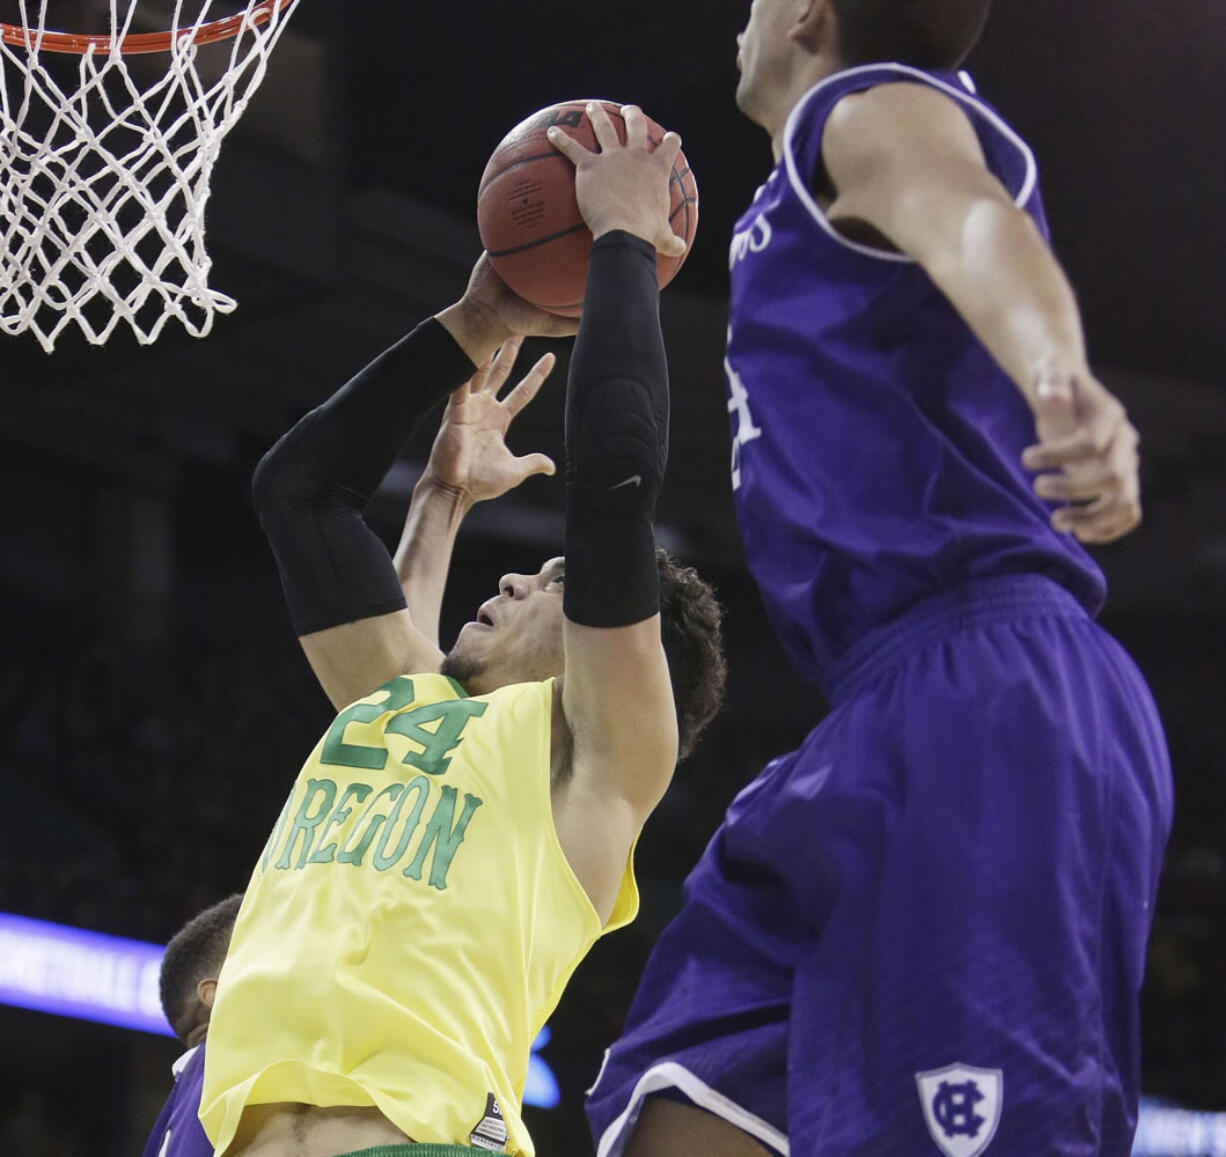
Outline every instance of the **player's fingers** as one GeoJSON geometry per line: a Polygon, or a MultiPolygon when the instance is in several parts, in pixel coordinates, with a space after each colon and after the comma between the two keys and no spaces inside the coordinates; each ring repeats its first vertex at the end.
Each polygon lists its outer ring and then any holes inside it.
{"type": "Polygon", "coordinates": [[[1095,500],[1108,492],[1119,490],[1119,478],[1106,463],[1094,462],[1078,468],[1075,472],[1058,472],[1041,474],[1034,480],[1034,491],[1038,496],[1047,500],[1061,502],[1083,502],[1095,500]]]}
{"type": "Polygon", "coordinates": [[[602,104],[595,102],[589,102],[586,107],[586,112],[601,152],[606,152],[619,147],[620,143],[617,132],[607,111],[602,104]]]}
{"type": "Polygon", "coordinates": [[[681,137],[676,133],[671,131],[666,133],[656,150],[656,154],[662,163],[671,170],[675,164],[682,147],[681,137]]]}
{"type": "Polygon", "coordinates": [[[493,359],[491,358],[483,362],[465,384],[454,392],[453,396],[458,395],[463,391],[463,398],[467,398],[472,390],[481,391],[490,373],[493,359]]]}
{"type": "Polygon", "coordinates": [[[1079,541],[1089,544],[1107,544],[1118,540],[1137,528],[1142,520],[1142,512],[1139,502],[1133,501],[1120,504],[1114,509],[1098,518],[1084,523],[1074,528],[1073,532],[1079,541]]]}
{"type": "Polygon", "coordinates": [[[631,104],[622,106],[620,111],[626,127],[627,141],[627,146],[646,147],[648,143],[648,127],[646,118],[639,106],[631,104]]]}
{"type": "Polygon", "coordinates": [[[514,460],[521,470],[521,481],[529,477],[539,474],[553,476],[556,472],[556,466],[552,459],[543,454],[537,453],[519,457],[514,460]]]}
{"type": "Polygon", "coordinates": [[[1114,494],[1103,495],[1094,500],[1060,508],[1051,515],[1051,523],[1054,529],[1061,533],[1073,533],[1080,529],[1085,529],[1115,513],[1119,505],[1120,495],[1114,494]]]}
{"type": "Polygon", "coordinates": [[[1034,472],[1052,471],[1085,462],[1099,455],[1100,451],[1087,430],[1081,429],[1069,437],[1046,441],[1030,446],[1023,452],[1022,463],[1027,470],[1034,472]]]}
{"type": "Polygon", "coordinates": [[[1123,408],[1117,404],[1096,414],[1088,421],[1067,432],[1061,429],[1045,429],[1041,404],[1039,411],[1039,428],[1041,441],[1023,452],[1023,466],[1032,471],[1049,470],[1092,459],[1135,455],[1139,439],[1123,408]]]}
{"type": "Polygon", "coordinates": [[[496,396],[505,384],[518,357],[524,338],[518,334],[508,339],[497,352],[482,384],[478,388],[479,392],[487,392],[496,396]]]}
{"type": "Polygon", "coordinates": [[[532,401],[556,364],[556,358],[551,352],[539,359],[528,373],[503,400],[503,405],[512,419],[532,401]]]}
{"type": "Polygon", "coordinates": [[[660,254],[672,258],[678,258],[686,253],[688,246],[686,240],[673,232],[671,226],[666,222],[662,227],[659,234],[654,241],[655,247],[660,254]]]}
{"type": "Polygon", "coordinates": [[[1141,518],[1139,495],[1120,486],[1096,500],[1062,508],[1052,515],[1052,525],[1059,532],[1076,534],[1079,539],[1098,542],[1110,541],[1138,525],[1141,518]]]}
{"type": "Polygon", "coordinates": [[[546,134],[550,143],[569,160],[576,166],[580,165],[584,160],[596,154],[588,150],[582,145],[558,126],[549,126],[546,134]]]}

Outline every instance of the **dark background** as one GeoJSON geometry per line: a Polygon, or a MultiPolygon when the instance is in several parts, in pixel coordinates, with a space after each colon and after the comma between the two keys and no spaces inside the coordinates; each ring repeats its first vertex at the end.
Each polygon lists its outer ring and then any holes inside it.
{"type": "MultiPolygon", "coordinates": [[[[678,905],[681,883],[736,790],[813,725],[824,706],[785,666],[742,565],[731,509],[721,344],[726,322],[726,249],[733,222],[771,166],[767,141],[733,107],[735,42],[749,4],[704,0],[432,4],[305,0],[258,96],[220,155],[208,217],[215,284],[241,303],[201,342],[171,328],[150,348],[119,332],[102,351],[69,333],[50,357],[29,337],[0,339],[0,783],[0,910],[159,941],[204,905],[242,887],[298,767],[330,716],[288,629],[273,566],[250,510],[246,489],[258,455],[296,418],[422,316],[455,298],[480,247],[472,223],[476,184],[490,150],[521,117],[556,100],[593,96],[635,101],[683,137],[702,195],[699,240],[663,305],[674,376],[673,452],[660,536],[713,578],[726,605],[732,681],[728,707],[650,824],[641,844],[642,919],[597,947],[563,999],[545,1055],[563,1083],[564,1109],[531,1117],[542,1155],[589,1152],[579,1103],[624,1012],[650,942],[678,905]]],[[[1141,533],[1098,553],[1114,592],[1103,620],[1130,649],[1151,681],[1167,726],[1177,780],[1178,814],[1159,906],[1146,1000],[1145,1089],[1197,1107],[1226,1109],[1224,917],[1226,913],[1226,386],[1222,385],[1226,177],[1222,76],[1226,74],[1226,13],[1209,0],[1003,1],[971,66],[980,88],[1036,146],[1057,248],[1081,296],[1095,367],[1126,401],[1143,437],[1147,522],[1141,533]]],[[[173,1043],[0,1007],[0,1149],[21,1154],[136,1153],[168,1087],[173,1043]]],[[[474,512],[458,547],[445,629],[463,622],[506,570],[534,568],[560,543],[560,482],[535,478],[491,512],[474,512]]],[[[560,454],[562,371],[516,429],[515,446],[560,454]]],[[[390,479],[372,517],[391,541],[428,442],[423,431],[390,479]]]]}

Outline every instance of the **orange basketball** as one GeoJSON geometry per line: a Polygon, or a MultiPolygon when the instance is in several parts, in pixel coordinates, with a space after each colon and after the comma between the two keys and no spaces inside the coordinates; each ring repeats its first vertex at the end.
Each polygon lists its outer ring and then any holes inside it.
{"type": "MultiPolygon", "coordinates": [[[[562,316],[578,317],[582,310],[588,261],[593,239],[576,205],[573,164],[549,143],[545,130],[556,124],[590,150],[597,149],[594,132],[585,112],[586,100],[563,102],[538,111],[515,127],[496,148],[483,173],[478,194],[478,224],[481,240],[500,276],[512,290],[528,301],[562,316]]],[[[678,155],[670,180],[670,221],[675,233],[692,245],[698,221],[698,195],[695,180],[683,153],[678,155]]],[[[672,280],[688,255],[688,250],[679,259],[657,255],[658,280],[662,288],[672,280]]],[[[618,104],[601,100],[623,143],[627,137],[618,104]]],[[[648,139],[658,146],[666,131],[648,117],[648,139]]]]}

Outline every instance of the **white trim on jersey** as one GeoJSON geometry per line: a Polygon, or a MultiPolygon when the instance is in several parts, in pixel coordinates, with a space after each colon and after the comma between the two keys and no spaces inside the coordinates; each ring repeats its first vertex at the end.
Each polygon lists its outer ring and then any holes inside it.
{"type": "Polygon", "coordinates": [[[837,243],[853,251],[875,259],[915,265],[914,259],[905,254],[884,250],[854,242],[840,234],[821,209],[805,181],[800,180],[793,148],[796,125],[805,108],[828,85],[854,75],[877,71],[891,71],[933,87],[960,101],[999,130],[1006,140],[1015,145],[1026,163],[1027,175],[1014,201],[1018,208],[1024,207],[1033,195],[1037,182],[1037,164],[1033,152],[1023,139],[996,113],[984,105],[974,96],[975,86],[968,74],[960,74],[969,92],[964,92],[915,68],[897,63],[884,63],[858,66],[838,73],[818,83],[797,103],[788,118],[784,133],[784,153],[789,183],[818,225],[837,243]]]}
{"type": "Polygon", "coordinates": [[[597,1157],[618,1157],[624,1150],[627,1138],[621,1134],[637,1117],[643,1102],[648,1095],[669,1088],[677,1088],[696,1105],[728,1122],[767,1145],[783,1157],[789,1157],[790,1151],[788,1136],[709,1086],[680,1064],[670,1061],[651,1067],[638,1079],[625,1110],[606,1129],[598,1143],[597,1157]]]}
{"type": "Polygon", "coordinates": [[[185,1052],[172,1064],[172,1074],[176,1081],[201,1046],[198,1044],[185,1052]]]}
{"type": "Polygon", "coordinates": [[[584,1091],[585,1097],[591,1095],[602,1079],[611,1056],[611,1047],[605,1049],[603,1055],[600,1067],[596,1077],[591,1086],[584,1091]]]}

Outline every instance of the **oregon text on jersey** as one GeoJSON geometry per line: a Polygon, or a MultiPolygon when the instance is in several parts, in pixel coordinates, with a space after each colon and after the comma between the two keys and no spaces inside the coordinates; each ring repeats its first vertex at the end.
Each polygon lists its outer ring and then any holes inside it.
{"type": "Polygon", "coordinates": [[[306,779],[291,795],[262,857],[263,870],[303,869],[310,865],[336,863],[360,867],[365,863],[383,873],[403,863],[402,875],[419,881],[432,849],[428,884],[444,890],[449,867],[482,800],[466,791],[461,804],[457,788],[433,781],[445,775],[468,721],[485,713],[487,703],[471,699],[443,700],[402,711],[415,700],[414,680],[398,677],[380,690],[388,693],[379,703],[360,701],[339,714],[323,740],[317,760],[321,768],[335,766],[380,771],[386,779],[390,747],[387,736],[403,736],[408,742],[396,765],[404,770],[407,779],[380,787],[355,779],[344,784],[323,775],[306,779]],[[374,734],[361,735],[385,715],[398,711],[374,734]]]}
{"type": "Polygon", "coordinates": [[[406,861],[402,875],[420,881],[428,854],[433,850],[428,877],[429,885],[444,890],[449,867],[464,838],[471,818],[484,801],[466,792],[460,807],[457,789],[443,785],[436,791],[427,777],[419,774],[407,783],[388,784],[376,793],[373,785],[355,781],[342,787],[330,779],[308,779],[290,823],[286,823],[291,807],[287,807],[262,860],[265,869],[302,869],[313,864],[338,863],[361,867],[370,851],[369,865],[376,871],[388,871],[406,861]],[[374,794],[352,825],[346,821],[374,794]]]}

